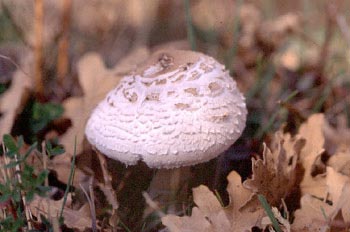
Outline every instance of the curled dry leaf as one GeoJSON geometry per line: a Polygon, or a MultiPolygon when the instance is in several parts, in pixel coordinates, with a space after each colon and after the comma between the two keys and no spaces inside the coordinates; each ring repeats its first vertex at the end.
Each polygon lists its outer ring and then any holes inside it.
{"type": "Polygon", "coordinates": [[[299,138],[294,139],[288,134],[283,134],[280,132],[276,132],[274,140],[270,149],[264,145],[263,159],[252,160],[252,171],[253,173],[252,178],[245,181],[244,186],[256,193],[264,195],[270,204],[277,206],[280,204],[282,198],[286,197],[296,185],[296,178],[297,172],[296,167],[299,153],[304,144],[304,140],[299,138]]]}
{"type": "Polygon", "coordinates": [[[231,201],[227,207],[222,207],[219,201],[213,193],[206,186],[199,186],[193,190],[193,195],[194,201],[197,206],[192,209],[192,215],[181,217],[173,215],[167,215],[162,218],[162,223],[170,229],[170,231],[204,231],[209,232],[216,231],[220,232],[237,231],[250,231],[253,226],[260,226],[261,219],[264,215],[264,211],[261,207],[259,202],[252,192],[244,187],[241,182],[241,177],[234,171],[229,174],[227,178],[229,183],[227,188],[231,201]]]}

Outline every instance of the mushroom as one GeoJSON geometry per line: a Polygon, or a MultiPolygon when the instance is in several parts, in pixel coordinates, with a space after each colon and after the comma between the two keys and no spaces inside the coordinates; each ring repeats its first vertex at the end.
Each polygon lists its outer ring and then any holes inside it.
{"type": "Polygon", "coordinates": [[[171,188],[178,190],[181,173],[180,169],[168,172],[164,169],[177,168],[183,166],[188,166],[204,162],[214,158],[229,148],[241,134],[245,126],[247,111],[243,95],[239,92],[236,83],[222,65],[214,59],[199,52],[176,50],[164,50],[153,53],[147,62],[128,75],[122,78],[117,87],[108,93],[105,99],[96,107],[88,121],[85,132],[88,141],[99,151],[110,158],[121,161],[127,165],[133,165],[142,160],[150,167],[165,170],[167,176],[174,177],[176,183],[170,178],[171,188]]]}

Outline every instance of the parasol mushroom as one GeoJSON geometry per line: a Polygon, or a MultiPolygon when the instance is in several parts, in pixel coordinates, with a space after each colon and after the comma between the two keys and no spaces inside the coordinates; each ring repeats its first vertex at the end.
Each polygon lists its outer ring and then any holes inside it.
{"type": "Polygon", "coordinates": [[[223,66],[214,59],[199,52],[176,50],[165,50],[154,53],[147,62],[128,75],[122,78],[117,87],[108,93],[105,99],[99,103],[88,120],[85,132],[88,141],[102,153],[110,158],[121,161],[127,165],[133,165],[140,161],[145,162],[149,167],[161,169],[170,177],[170,184],[172,189],[178,190],[182,173],[178,167],[192,165],[205,162],[216,157],[229,148],[241,134],[245,126],[247,111],[243,95],[239,92],[236,83],[223,66]],[[168,172],[164,169],[178,168],[173,171],[168,172]]]}

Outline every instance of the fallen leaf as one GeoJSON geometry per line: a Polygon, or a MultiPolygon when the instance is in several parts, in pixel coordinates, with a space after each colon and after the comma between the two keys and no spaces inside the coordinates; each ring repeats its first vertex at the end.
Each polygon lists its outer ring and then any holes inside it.
{"type": "Polygon", "coordinates": [[[347,121],[346,117],[338,117],[338,124],[336,128],[331,127],[328,123],[326,123],[323,129],[325,138],[326,140],[325,147],[328,153],[332,155],[338,152],[346,152],[350,153],[350,128],[347,127],[347,121]]]}
{"type": "MultiPolygon", "coordinates": [[[[86,228],[91,228],[92,222],[90,214],[90,209],[88,204],[86,203],[78,210],[74,210],[69,207],[72,202],[71,194],[68,194],[67,201],[65,206],[63,212],[64,223],[70,228],[76,228],[82,230],[86,228]]],[[[33,215],[40,220],[40,215],[44,215],[48,220],[51,217],[59,217],[63,203],[63,198],[58,201],[51,200],[46,198],[37,197],[32,201],[30,202],[28,206],[33,215]]]]}
{"type": "Polygon", "coordinates": [[[327,231],[326,228],[329,228],[327,217],[332,211],[332,207],[325,202],[309,194],[305,194],[301,199],[301,209],[295,211],[295,218],[292,226],[292,230],[300,232],[315,231],[327,231]]]}
{"type": "Polygon", "coordinates": [[[337,152],[337,153],[331,156],[327,162],[327,165],[333,168],[338,172],[348,176],[350,176],[350,152],[337,152]]]}
{"type": "Polygon", "coordinates": [[[204,231],[209,232],[216,231],[220,232],[233,231],[250,231],[253,226],[259,226],[264,213],[257,199],[252,192],[244,187],[241,182],[241,177],[234,171],[229,174],[227,178],[229,183],[227,188],[231,201],[227,207],[222,207],[219,201],[213,193],[205,186],[200,186],[192,190],[194,201],[197,206],[192,209],[192,215],[180,217],[173,215],[167,215],[162,218],[162,223],[169,228],[170,231],[204,231]]]}
{"type": "Polygon", "coordinates": [[[252,179],[247,179],[244,183],[245,187],[252,190],[255,193],[263,194],[271,205],[278,206],[282,199],[286,198],[286,197],[296,185],[296,167],[299,154],[304,144],[304,140],[299,138],[294,139],[288,134],[282,134],[282,132],[276,132],[275,137],[270,150],[264,145],[263,159],[252,160],[252,179]]]}
{"type": "Polygon", "coordinates": [[[323,114],[315,114],[310,116],[306,122],[302,124],[297,135],[305,139],[305,144],[301,151],[300,156],[300,162],[304,169],[304,176],[300,184],[302,195],[307,193],[324,199],[326,192],[326,181],[324,175],[318,174],[320,175],[313,176],[313,172],[317,167],[316,162],[321,160],[321,155],[324,151],[325,137],[324,139],[323,129],[326,122],[323,114]]]}
{"type": "Polygon", "coordinates": [[[350,180],[348,176],[345,176],[337,172],[332,168],[328,166],[326,174],[327,174],[326,181],[328,195],[328,199],[318,198],[309,194],[305,194],[301,199],[301,208],[295,212],[295,219],[292,225],[292,229],[295,231],[329,231],[326,229],[334,229],[334,231],[339,231],[339,225],[344,225],[344,227],[350,223],[350,203],[347,198],[350,194],[350,180]],[[333,223],[339,213],[341,213],[343,222],[333,223]]]}
{"type": "Polygon", "coordinates": [[[348,176],[343,175],[339,173],[332,168],[331,167],[327,167],[327,184],[329,196],[329,200],[333,203],[334,211],[333,210],[334,217],[333,215],[332,220],[340,210],[341,211],[345,223],[350,223],[350,203],[348,199],[350,195],[350,177],[348,176]]]}

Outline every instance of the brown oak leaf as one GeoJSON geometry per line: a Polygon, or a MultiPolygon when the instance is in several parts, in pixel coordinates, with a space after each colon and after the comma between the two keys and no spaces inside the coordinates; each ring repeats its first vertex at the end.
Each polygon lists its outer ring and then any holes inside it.
{"type": "Polygon", "coordinates": [[[304,140],[299,138],[294,139],[288,134],[282,134],[281,132],[277,132],[271,147],[271,149],[264,145],[263,159],[252,160],[252,170],[253,174],[251,179],[247,179],[244,183],[244,186],[256,193],[263,194],[271,205],[279,205],[282,198],[284,198],[290,193],[292,188],[296,185],[296,177],[297,173],[296,167],[299,153],[304,144],[304,140]]]}
{"type": "Polygon", "coordinates": [[[234,171],[229,174],[227,178],[229,183],[227,189],[231,200],[229,205],[226,207],[222,207],[219,201],[213,193],[205,186],[200,186],[192,190],[194,201],[197,206],[192,209],[192,215],[180,217],[175,215],[167,215],[162,218],[162,223],[170,229],[170,231],[202,231],[211,232],[215,231],[219,232],[240,231],[250,231],[253,226],[260,226],[261,219],[265,214],[254,194],[243,186],[241,182],[241,177],[234,171]]]}

